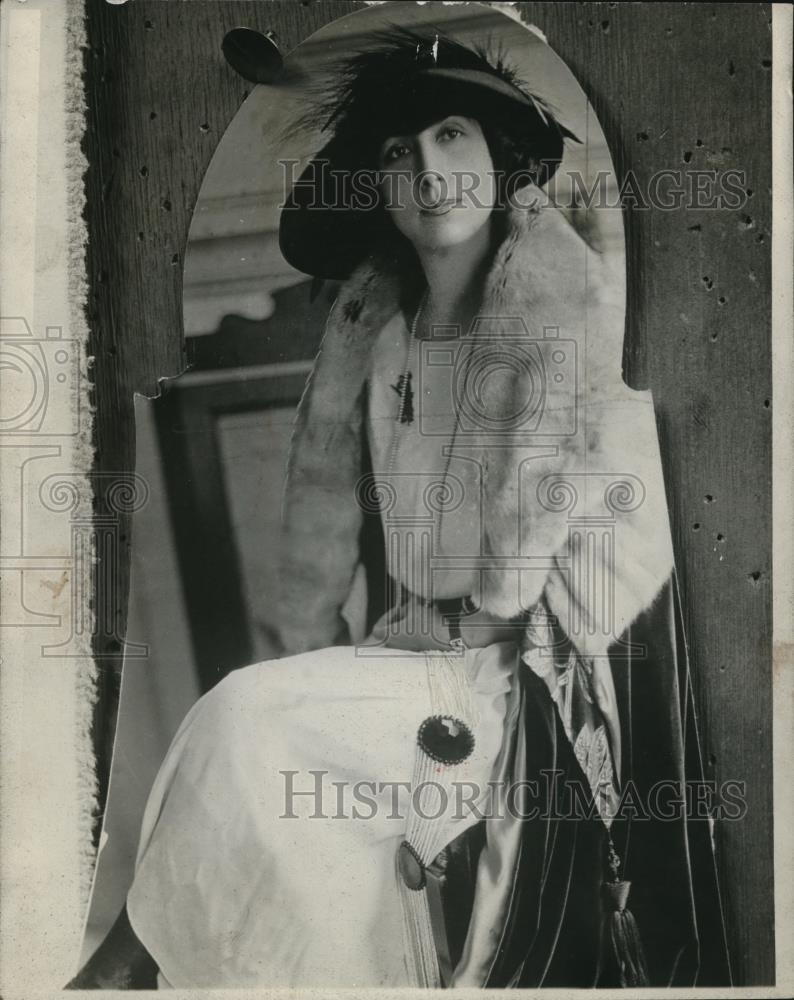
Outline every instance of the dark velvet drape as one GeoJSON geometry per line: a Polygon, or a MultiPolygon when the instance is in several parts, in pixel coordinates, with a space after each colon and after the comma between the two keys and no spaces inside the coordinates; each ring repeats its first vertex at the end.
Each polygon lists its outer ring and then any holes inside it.
{"type": "MultiPolygon", "coordinates": [[[[609,832],[622,863],[621,877],[631,882],[629,903],[644,947],[650,986],[720,986],[732,983],[712,843],[710,790],[703,777],[686,645],[676,580],[673,575],[650,610],[641,615],[609,654],[620,710],[623,751],[620,808],[609,832]]],[[[510,904],[487,985],[494,987],[618,987],[617,969],[603,934],[602,882],[607,878],[608,830],[595,811],[588,786],[545,684],[528,668],[521,668],[521,712],[514,732],[512,781],[526,781],[534,794],[524,813],[534,806],[538,818],[523,820],[520,847],[512,869],[510,904]]],[[[461,946],[473,896],[463,887],[476,873],[476,857],[483,844],[483,824],[500,820],[485,820],[447,849],[444,867],[447,930],[445,948],[461,946]]]]}

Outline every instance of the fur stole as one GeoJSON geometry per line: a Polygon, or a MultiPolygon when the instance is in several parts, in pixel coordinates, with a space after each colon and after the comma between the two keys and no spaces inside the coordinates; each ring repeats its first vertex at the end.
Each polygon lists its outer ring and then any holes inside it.
{"type": "MultiPolygon", "coordinates": [[[[556,208],[538,191],[533,205],[510,209],[506,230],[487,277],[478,321],[462,338],[474,346],[485,338],[492,349],[473,353],[476,408],[481,419],[469,424],[459,446],[478,463],[482,501],[481,577],[483,607],[507,620],[543,598],[581,654],[600,659],[638,615],[652,604],[674,568],[668,514],[651,395],[627,388],[621,374],[626,278],[585,242],[556,208]]],[[[322,647],[344,640],[345,630],[340,610],[348,596],[359,557],[358,541],[362,518],[356,495],[361,472],[367,379],[374,337],[399,308],[400,278],[377,261],[365,261],[344,285],[331,312],[320,351],[298,410],[285,492],[280,630],[287,653],[322,647]]]]}

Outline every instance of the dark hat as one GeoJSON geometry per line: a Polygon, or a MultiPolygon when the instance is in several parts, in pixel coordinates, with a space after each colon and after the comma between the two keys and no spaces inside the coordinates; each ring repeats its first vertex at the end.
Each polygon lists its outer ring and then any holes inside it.
{"type": "Polygon", "coordinates": [[[394,229],[379,207],[377,158],[381,143],[387,136],[415,133],[454,113],[478,119],[487,139],[499,136],[499,162],[494,158],[496,168],[513,179],[512,191],[533,181],[542,186],[553,176],[562,158],[565,138],[578,139],[556,120],[548,106],[525,88],[501,57],[492,60],[482,51],[437,34],[421,35],[402,28],[377,36],[384,44],[348,59],[339,70],[339,84],[299,123],[332,132],[332,138],[312,159],[291,189],[281,213],[279,241],[283,256],[294,268],[316,277],[342,279],[394,229]]]}

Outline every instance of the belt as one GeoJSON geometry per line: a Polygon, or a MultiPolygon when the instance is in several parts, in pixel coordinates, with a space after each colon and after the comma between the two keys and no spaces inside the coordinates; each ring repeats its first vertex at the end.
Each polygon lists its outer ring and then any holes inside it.
{"type": "Polygon", "coordinates": [[[466,595],[465,597],[437,599],[435,603],[449,632],[449,642],[451,647],[461,650],[466,648],[460,629],[461,620],[465,617],[475,614],[479,609],[470,596],[466,595]]]}

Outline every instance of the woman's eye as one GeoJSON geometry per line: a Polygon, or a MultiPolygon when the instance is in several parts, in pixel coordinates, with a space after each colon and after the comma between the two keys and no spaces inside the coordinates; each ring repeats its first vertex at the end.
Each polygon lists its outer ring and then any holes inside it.
{"type": "Polygon", "coordinates": [[[441,137],[447,139],[454,139],[463,134],[462,130],[454,126],[450,126],[442,130],[441,137]]]}
{"type": "Polygon", "coordinates": [[[403,144],[394,144],[385,151],[382,158],[385,163],[391,163],[405,156],[409,151],[407,146],[403,144]]]}

